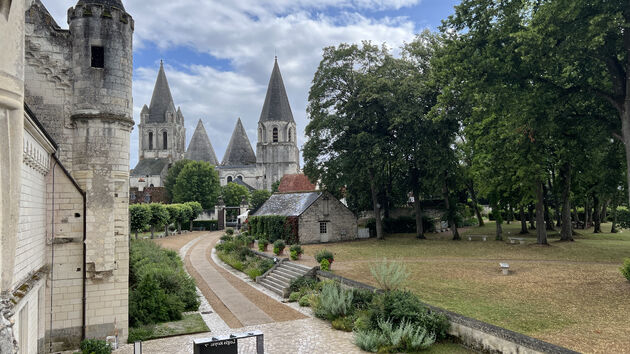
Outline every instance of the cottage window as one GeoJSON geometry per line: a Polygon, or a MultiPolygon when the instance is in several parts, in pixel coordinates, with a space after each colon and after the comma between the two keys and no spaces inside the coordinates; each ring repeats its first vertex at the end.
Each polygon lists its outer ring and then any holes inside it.
{"type": "Polygon", "coordinates": [[[154,133],[150,132],[148,134],[148,140],[149,150],[153,150],[153,134],[154,133]]]}
{"type": "Polygon", "coordinates": [[[168,143],[167,132],[163,132],[163,149],[166,150],[167,150],[168,143]]]}
{"type": "Polygon", "coordinates": [[[327,223],[325,222],[320,222],[320,234],[326,234],[327,232],[327,223]]]}
{"type": "Polygon", "coordinates": [[[278,142],[278,128],[274,128],[273,131],[273,142],[276,143],[278,142]]]}
{"type": "Polygon", "coordinates": [[[104,47],[100,46],[92,46],[91,49],[91,67],[96,68],[104,68],[104,47]]]}

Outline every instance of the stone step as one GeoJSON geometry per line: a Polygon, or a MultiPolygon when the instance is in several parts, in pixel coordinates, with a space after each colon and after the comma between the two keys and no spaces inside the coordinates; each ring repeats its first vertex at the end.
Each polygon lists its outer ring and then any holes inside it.
{"type": "Polygon", "coordinates": [[[282,265],[295,270],[303,274],[308,273],[312,268],[300,264],[288,262],[284,262],[282,265]]]}
{"type": "Polygon", "coordinates": [[[302,274],[294,270],[280,266],[281,267],[277,267],[273,272],[274,273],[279,272],[277,273],[282,274],[292,279],[295,278],[302,276],[302,274]]]}
{"type": "Polygon", "coordinates": [[[284,296],[283,291],[283,289],[274,283],[271,282],[267,279],[265,278],[260,281],[260,283],[261,285],[271,291],[281,296],[284,296]]]}
{"type": "Polygon", "coordinates": [[[287,276],[278,272],[273,272],[269,274],[268,277],[272,276],[288,283],[290,283],[294,278],[287,276]]]}
{"type": "Polygon", "coordinates": [[[265,279],[269,280],[285,288],[289,287],[290,283],[290,281],[283,278],[281,278],[276,274],[269,274],[265,279]]]}

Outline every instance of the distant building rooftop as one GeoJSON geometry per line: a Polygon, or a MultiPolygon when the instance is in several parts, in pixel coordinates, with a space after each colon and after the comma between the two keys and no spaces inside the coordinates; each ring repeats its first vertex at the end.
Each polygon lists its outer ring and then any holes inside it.
{"type": "Polygon", "coordinates": [[[313,185],[305,174],[292,174],[290,175],[285,175],[281,180],[281,182],[278,188],[278,192],[283,193],[300,192],[315,191],[317,186],[313,185]]]}

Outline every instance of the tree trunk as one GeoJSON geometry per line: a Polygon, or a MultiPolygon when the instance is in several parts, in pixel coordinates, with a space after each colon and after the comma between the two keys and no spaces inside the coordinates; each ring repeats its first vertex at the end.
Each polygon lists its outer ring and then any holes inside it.
{"type": "Polygon", "coordinates": [[[594,228],[593,233],[601,233],[601,227],[600,208],[600,204],[599,197],[595,194],[593,194],[593,216],[594,228]]]}
{"type": "Polygon", "coordinates": [[[179,220],[177,223],[178,234],[181,234],[181,223],[179,220]]]}
{"type": "Polygon", "coordinates": [[[137,241],[138,237],[138,231],[136,228],[135,233],[135,238],[137,241]]]}
{"type": "Polygon", "coordinates": [[[192,232],[193,230],[193,218],[191,218],[191,220],[189,222],[189,231],[192,232]]]}
{"type": "Polygon", "coordinates": [[[169,235],[169,225],[168,222],[165,226],[165,228],[164,237],[168,237],[169,235]]]}
{"type": "Polygon", "coordinates": [[[154,225],[151,225],[151,239],[154,239],[154,235],[155,227],[154,225]]]}
{"type": "Polygon", "coordinates": [[[560,177],[562,185],[562,208],[560,240],[563,241],[573,241],[573,235],[571,219],[571,205],[570,200],[571,178],[571,167],[569,163],[565,163],[560,170],[560,177]]]}
{"type": "MultiPolygon", "coordinates": [[[[630,202],[630,101],[628,98],[630,95],[630,90],[625,89],[624,91],[626,96],[621,113],[622,133],[622,139],[624,144],[625,150],[626,159],[627,185],[628,199],[630,202]]],[[[624,43],[630,43],[627,37],[630,37],[630,32],[625,30],[624,35],[624,43]]],[[[630,75],[626,74],[626,86],[630,87],[630,75]]]]}
{"type": "Polygon", "coordinates": [[[426,239],[424,234],[423,223],[423,214],[419,196],[418,187],[412,188],[414,200],[415,217],[416,225],[416,238],[421,239],[426,239]]]}
{"type": "Polygon", "coordinates": [[[587,196],[585,200],[585,224],[584,229],[585,229],[589,228],[592,223],[592,218],[591,207],[587,196]]]}
{"type": "Polygon", "coordinates": [[[478,207],[478,202],[476,194],[472,180],[468,183],[468,188],[471,195],[471,197],[473,204],[473,208],[475,212],[480,227],[484,225],[484,221],[480,211],[478,207]]]}
{"type": "Polygon", "coordinates": [[[618,216],[617,209],[617,197],[616,192],[614,196],[613,194],[612,203],[612,220],[611,233],[617,233],[618,231],[616,227],[617,223],[617,214],[618,216]]]}
{"type": "Polygon", "coordinates": [[[607,199],[606,201],[605,199],[601,209],[600,218],[601,223],[606,223],[607,221],[607,209],[610,202],[611,201],[607,199]]]}
{"type": "Polygon", "coordinates": [[[534,207],[531,203],[528,207],[528,218],[529,216],[530,225],[529,229],[532,230],[536,230],[535,219],[534,207]]]}
{"type": "Polygon", "coordinates": [[[511,222],[513,218],[511,210],[511,206],[508,206],[505,211],[506,213],[506,223],[509,225],[511,222]]]}
{"type": "Polygon", "coordinates": [[[574,204],[573,209],[573,217],[576,223],[576,228],[579,228],[580,223],[579,214],[577,210],[577,208],[574,204]]]}
{"type": "Polygon", "coordinates": [[[375,214],[376,227],[377,239],[382,240],[384,239],[384,237],[380,210],[380,206],[378,200],[378,193],[375,180],[373,171],[369,168],[369,174],[371,194],[374,214],[375,214]]]}
{"type": "Polygon", "coordinates": [[[544,214],[545,226],[547,231],[553,231],[555,230],[554,225],[554,223],[550,215],[549,208],[549,203],[550,203],[547,197],[549,195],[549,191],[543,184],[543,188],[544,214]]]}
{"type": "Polygon", "coordinates": [[[538,182],[536,189],[537,200],[536,207],[536,217],[537,243],[543,245],[548,245],[547,238],[547,233],[545,225],[545,220],[544,213],[545,215],[544,196],[544,187],[542,182],[538,182]]]}
{"type": "Polygon", "coordinates": [[[520,234],[528,234],[529,232],[527,228],[527,220],[525,211],[523,205],[520,205],[519,209],[519,213],[521,224],[521,229],[520,234]]]}
{"type": "Polygon", "coordinates": [[[495,240],[500,241],[502,241],[503,240],[502,235],[502,225],[501,223],[497,221],[496,224],[496,235],[495,240]]]}
{"type": "Polygon", "coordinates": [[[454,210],[451,210],[450,199],[450,194],[449,190],[448,185],[445,178],[444,188],[443,189],[445,204],[447,212],[447,217],[449,228],[451,228],[453,236],[453,240],[462,240],[457,229],[457,225],[455,219],[454,210]]]}

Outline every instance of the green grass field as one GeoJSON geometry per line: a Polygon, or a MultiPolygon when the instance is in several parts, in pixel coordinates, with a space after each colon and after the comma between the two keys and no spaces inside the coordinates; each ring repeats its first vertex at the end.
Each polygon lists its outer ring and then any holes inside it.
{"type": "Polygon", "coordinates": [[[193,314],[185,314],[180,321],[167,322],[153,325],[149,325],[136,328],[130,328],[129,342],[131,343],[138,340],[142,340],[142,341],[178,335],[182,335],[206,332],[210,332],[210,331],[200,314],[195,313],[193,314]]]}
{"type": "MultiPolygon", "coordinates": [[[[384,242],[373,239],[335,244],[305,246],[305,259],[310,259],[317,250],[327,248],[335,254],[334,273],[377,286],[370,273],[370,264],[385,258],[405,262],[411,275],[406,286],[428,303],[582,352],[610,352],[621,353],[630,348],[627,323],[630,312],[630,283],[618,272],[624,258],[630,258],[630,231],[626,230],[617,234],[592,234],[592,230],[579,230],[574,242],[558,242],[557,233],[550,233],[548,246],[537,246],[534,232],[524,236],[519,235],[520,223],[504,224],[504,241],[510,236],[527,238],[525,245],[494,241],[495,223],[489,222],[483,227],[462,230],[463,241],[451,241],[451,233],[427,234],[428,240],[416,240],[412,234],[388,235],[384,242]],[[489,235],[488,241],[467,241],[466,233],[489,235]],[[502,276],[498,262],[509,262],[512,273],[508,276],[502,276]]],[[[611,226],[605,223],[602,230],[609,231],[611,226]]]]}

